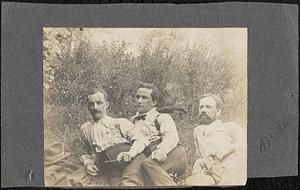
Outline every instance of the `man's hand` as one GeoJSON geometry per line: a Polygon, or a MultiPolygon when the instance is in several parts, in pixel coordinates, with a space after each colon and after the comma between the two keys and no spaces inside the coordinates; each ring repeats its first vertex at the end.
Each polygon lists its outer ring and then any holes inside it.
{"type": "Polygon", "coordinates": [[[208,167],[206,162],[203,160],[202,160],[200,164],[200,166],[203,172],[206,174],[209,172],[209,167],[208,167]]]}
{"type": "Polygon", "coordinates": [[[89,163],[87,164],[86,165],[86,169],[87,173],[93,176],[96,176],[97,175],[99,170],[95,164],[89,163]]]}
{"type": "Polygon", "coordinates": [[[160,149],[156,149],[156,150],[152,152],[151,159],[154,159],[158,161],[159,162],[164,162],[166,160],[167,156],[167,155],[164,151],[160,149]]]}
{"type": "Polygon", "coordinates": [[[211,168],[211,171],[216,175],[220,177],[222,176],[226,168],[222,163],[218,162],[219,163],[214,163],[211,168]]]}
{"type": "Polygon", "coordinates": [[[134,155],[130,152],[122,152],[117,156],[117,160],[120,162],[120,161],[129,162],[134,158],[134,155]]]}
{"type": "Polygon", "coordinates": [[[209,172],[209,168],[207,164],[207,161],[205,159],[201,158],[199,159],[197,159],[193,167],[193,173],[191,174],[196,175],[197,175],[201,173],[207,174],[208,176],[209,172]]]}
{"type": "Polygon", "coordinates": [[[221,161],[223,159],[223,155],[222,152],[218,151],[216,151],[212,154],[209,155],[215,160],[221,161]]]}

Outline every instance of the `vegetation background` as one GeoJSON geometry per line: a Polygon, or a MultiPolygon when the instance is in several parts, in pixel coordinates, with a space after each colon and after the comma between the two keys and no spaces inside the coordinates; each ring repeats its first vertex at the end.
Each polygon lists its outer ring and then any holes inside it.
{"type": "MultiPolygon", "coordinates": [[[[116,117],[130,118],[135,112],[135,94],[139,81],[152,83],[157,86],[163,96],[158,106],[179,105],[187,110],[187,115],[177,114],[172,114],[178,129],[181,143],[185,146],[188,152],[188,170],[186,175],[190,174],[195,158],[195,154],[192,130],[197,126],[198,104],[200,95],[208,92],[220,95],[224,101],[223,116],[223,121],[235,121],[243,127],[247,128],[247,30],[239,28],[197,29],[160,29],[156,28],[146,29],[94,28],[44,28],[43,34],[44,118],[44,128],[45,146],[55,141],[64,142],[65,150],[71,153],[68,159],[73,162],[79,164],[80,145],[79,130],[80,126],[91,118],[86,107],[85,91],[89,88],[95,86],[100,86],[108,92],[108,99],[110,103],[109,115],[116,117]]],[[[92,180],[91,185],[107,185],[105,181],[99,178],[92,180]]]]}

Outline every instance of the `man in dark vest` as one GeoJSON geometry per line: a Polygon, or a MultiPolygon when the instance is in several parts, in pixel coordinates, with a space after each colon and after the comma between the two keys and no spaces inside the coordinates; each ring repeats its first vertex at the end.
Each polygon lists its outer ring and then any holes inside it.
{"type": "Polygon", "coordinates": [[[147,139],[146,148],[144,153],[147,157],[142,162],[142,170],[148,177],[152,185],[161,186],[174,186],[176,184],[170,174],[175,175],[180,175],[184,173],[186,168],[186,151],[182,146],[178,145],[179,139],[177,129],[174,121],[169,114],[158,112],[156,108],[157,102],[159,98],[159,93],[157,88],[151,84],[141,83],[136,93],[137,109],[137,114],[130,119],[134,124],[136,129],[141,131],[147,139]]]}
{"type": "Polygon", "coordinates": [[[93,121],[84,123],[81,127],[80,131],[83,147],[83,153],[81,156],[81,160],[85,167],[88,174],[95,176],[100,172],[104,175],[112,186],[137,186],[144,185],[142,176],[141,175],[141,161],[146,157],[142,154],[139,154],[145,149],[145,138],[139,131],[134,129],[134,125],[129,120],[122,118],[116,119],[108,116],[106,110],[108,106],[106,92],[101,89],[91,89],[87,95],[87,103],[88,109],[93,118],[93,121]]]}

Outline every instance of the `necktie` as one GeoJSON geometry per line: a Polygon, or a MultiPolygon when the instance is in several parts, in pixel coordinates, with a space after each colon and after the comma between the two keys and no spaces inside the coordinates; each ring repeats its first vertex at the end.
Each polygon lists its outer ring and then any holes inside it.
{"type": "Polygon", "coordinates": [[[135,123],[135,121],[141,120],[145,120],[146,116],[146,114],[141,114],[143,115],[139,115],[134,118],[134,122],[133,123],[135,123]]]}

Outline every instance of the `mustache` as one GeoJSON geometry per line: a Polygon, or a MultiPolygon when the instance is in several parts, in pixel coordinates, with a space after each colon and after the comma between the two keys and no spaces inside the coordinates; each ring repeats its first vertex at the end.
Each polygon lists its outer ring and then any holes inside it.
{"type": "Polygon", "coordinates": [[[203,117],[204,116],[208,117],[209,116],[205,113],[201,113],[199,116],[199,117],[203,117]]]}
{"type": "Polygon", "coordinates": [[[91,113],[95,114],[102,113],[102,112],[98,110],[95,110],[91,113]]]}

